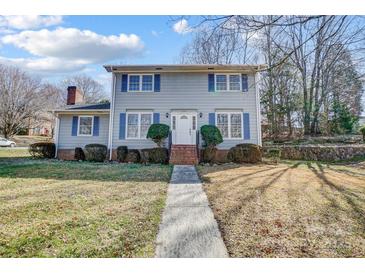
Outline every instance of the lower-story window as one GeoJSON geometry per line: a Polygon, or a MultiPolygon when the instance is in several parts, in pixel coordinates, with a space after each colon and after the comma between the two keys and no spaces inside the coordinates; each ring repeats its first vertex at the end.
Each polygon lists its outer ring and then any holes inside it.
{"type": "Polygon", "coordinates": [[[90,136],[92,135],[93,125],[93,116],[80,116],[79,115],[78,136],[90,136]]]}
{"type": "Polygon", "coordinates": [[[145,139],[149,128],[152,123],[152,113],[142,113],[130,112],[132,113],[127,113],[127,138],[130,139],[145,139]]]}
{"type": "Polygon", "coordinates": [[[238,112],[237,113],[233,112],[232,113],[228,112],[223,112],[225,113],[217,113],[216,116],[216,124],[219,129],[221,132],[223,138],[226,139],[242,139],[242,113],[238,112]]]}

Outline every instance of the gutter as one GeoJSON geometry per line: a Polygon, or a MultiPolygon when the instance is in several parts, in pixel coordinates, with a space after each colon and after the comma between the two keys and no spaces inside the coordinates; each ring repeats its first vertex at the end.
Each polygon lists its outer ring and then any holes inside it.
{"type": "Polygon", "coordinates": [[[112,73],[112,86],[111,84],[112,92],[112,96],[110,108],[109,121],[109,133],[108,140],[109,156],[109,160],[113,159],[112,158],[112,153],[113,129],[114,118],[115,98],[115,93],[116,77],[114,73],[112,73]]]}
{"type": "Polygon", "coordinates": [[[55,138],[54,138],[56,149],[55,154],[55,158],[57,158],[58,154],[59,140],[60,122],[60,120],[57,114],[55,114],[56,118],[55,134],[55,138]]]}
{"type": "Polygon", "coordinates": [[[63,113],[78,112],[108,112],[111,110],[109,109],[60,109],[56,110],[58,109],[51,111],[54,113],[58,113],[65,112],[63,113]]]}
{"type": "Polygon", "coordinates": [[[262,146],[262,142],[261,123],[261,114],[260,97],[258,85],[261,80],[260,74],[257,72],[255,75],[254,80],[255,78],[255,92],[256,98],[255,96],[256,104],[256,110],[257,128],[257,137],[258,145],[262,146]]]}

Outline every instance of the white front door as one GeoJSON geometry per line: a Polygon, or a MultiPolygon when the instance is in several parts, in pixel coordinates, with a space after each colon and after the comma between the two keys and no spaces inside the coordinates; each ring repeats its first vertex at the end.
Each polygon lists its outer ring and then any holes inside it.
{"type": "Polygon", "coordinates": [[[172,114],[172,138],[173,144],[179,144],[192,145],[196,144],[196,114],[188,113],[183,113],[179,114],[175,113],[177,114],[172,114]]]}

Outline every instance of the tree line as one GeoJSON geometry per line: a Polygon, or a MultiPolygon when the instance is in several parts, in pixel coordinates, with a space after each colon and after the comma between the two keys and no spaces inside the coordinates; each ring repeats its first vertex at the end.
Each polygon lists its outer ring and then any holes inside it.
{"type": "Polygon", "coordinates": [[[67,86],[73,85],[78,87],[83,93],[85,103],[94,103],[102,101],[108,98],[102,85],[90,77],[85,75],[78,75],[65,78],[56,83],[51,83],[44,81],[40,78],[24,71],[19,68],[0,64],[0,135],[9,138],[25,129],[35,128],[41,125],[45,122],[49,122],[54,125],[55,116],[50,112],[55,109],[65,107],[67,94],[67,86]]]}
{"type": "Polygon", "coordinates": [[[365,17],[357,16],[206,16],[200,18],[194,27],[194,36],[191,42],[182,49],[178,62],[183,63],[223,64],[250,64],[263,63],[268,66],[261,71],[258,83],[261,99],[261,110],[267,136],[274,139],[292,137],[297,133],[307,135],[343,133],[349,133],[356,130],[356,124],[361,111],[361,98],[363,94],[365,51],[365,17]]]}

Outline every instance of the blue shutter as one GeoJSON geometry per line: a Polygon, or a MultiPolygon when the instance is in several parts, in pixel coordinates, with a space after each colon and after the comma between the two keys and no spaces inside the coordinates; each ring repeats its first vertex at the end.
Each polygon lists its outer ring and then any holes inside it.
{"type": "Polygon", "coordinates": [[[243,126],[244,132],[243,132],[244,134],[243,135],[245,140],[247,140],[251,139],[250,136],[250,124],[249,113],[243,113],[243,126]]]}
{"type": "Polygon", "coordinates": [[[73,116],[72,121],[72,136],[77,136],[78,126],[78,116],[73,116]]]}
{"type": "Polygon", "coordinates": [[[153,113],[153,124],[157,124],[160,123],[160,113],[153,113]]]}
{"type": "Polygon", "coordinates": [[[214,74],[208,74],[208,90],[209,92],[213,92],[215,91],[214,74]]]}
{"type": "Polygon", "coordinates": [[[120,113],[119,126],[119,139],[123,140],[125,139],[126,125],[126,113],[120,113]]]}
{"type": "Polygon", "coordinates": [[[243,92],[247,92],[248,90],[248,76],[246,74],[242,74],[242,90],[243,92]]]}
{"type": "Polygon", "coordinates": [[[215,113],[209,113],[209,125],[215,125],[215,113]]]}
{"type": "Polygon", "coordinates": [[[94,116],[94,120],[93,131],[93,136],[99,136],[99,127],[100,117],[98,116],[94,116]]]}
{"type": "Polygon", "coordinates": [[[121,91],[123,92],[127,92],[128,88],[128,76],[127,74],[123,74],[122,77],[122,84],[121,91]]]}
{"type": "Polygon", "coordinates": [[[160,74],[155,74],[154,77],[154,92],[160,92],[160,74]]]}

